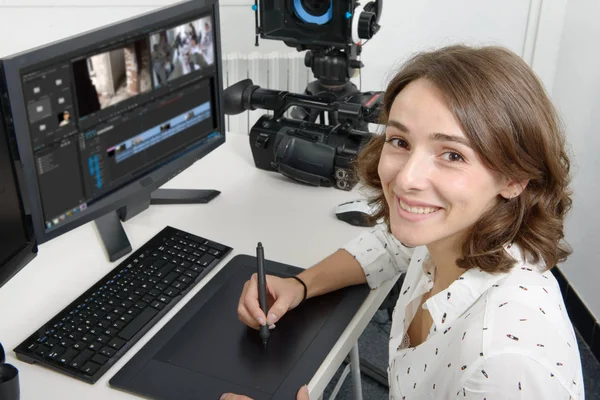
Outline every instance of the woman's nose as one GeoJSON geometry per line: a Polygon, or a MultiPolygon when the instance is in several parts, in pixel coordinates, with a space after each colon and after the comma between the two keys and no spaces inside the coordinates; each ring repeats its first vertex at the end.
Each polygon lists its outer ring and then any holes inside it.
{"type": "Polygon", "coordinates": [[[406,162],[397,174],[396,181],[397,185],[405,191],[413,189],[422,190],[426,188],[430,181],[433,170],[430,159],[427,154],[421,154],[417,152],[413,152],[408,158],[406,162]]]}

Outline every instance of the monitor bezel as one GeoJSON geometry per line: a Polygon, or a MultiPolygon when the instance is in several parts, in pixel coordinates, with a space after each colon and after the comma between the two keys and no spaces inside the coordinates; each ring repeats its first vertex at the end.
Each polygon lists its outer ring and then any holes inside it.
{"type": "Polygon", "coordinates": [[[24,184],[29,195],[33,228],[38,244],[44,243],[142,198],[149,198],[151,193],[226,142],[226,132],[222,101],[223,85],[223,70],[221,50],[221,34],[219,8],[219,0],[191,0],[164,7],[73,36],[8,57],[3,60],[7,90],[11,111],[15,136],[23,170],[24,184]],[[179,157],[171,160],[157,169],[141,176],[101,199],[69,221],[49,231],[46,230],[38,179],[35,167],[34,149],[31,142],[26,107],[21,79],[21,72],[50,59],[68,55],[76,51],[83,51],[91,46],[131,35],[139,35],[146,31],[150,33],[166,28],[182,21],[192,20],[208,13],[212,14],[215,58],[215,83],[217,87],[217,96],[215,103],[220,136],[196,148],[198,140],[182,150],[179,157]]]}
{"type": "Polygon", "coordinates": [[[0,112],[0,145],[6,146],[6,150],[9,158],[10,170],[12,177],[12,181],[15,186],[19,205],[20,215],[25,237],[19,248],[14,252],[5,260],[0,260],[0,274],[0,289],[23,268],[37,256],[38,249],[33,230],[31,215],[30,215],[22,192],[20,183],[18,165],[15,161],[15,157],[11,148],[11,143],[5,128],[5,117],[1,109],[0,112]]]}

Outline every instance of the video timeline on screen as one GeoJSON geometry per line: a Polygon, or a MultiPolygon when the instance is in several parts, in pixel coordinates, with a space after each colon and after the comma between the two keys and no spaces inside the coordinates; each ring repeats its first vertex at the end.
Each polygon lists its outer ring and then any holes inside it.
{"type": "Polygon", "coordinates": [[[163,141],[184,131],[190,127],[211,117],[211,111],[210,102],[206,102],[195,108],[173,118],[158,126],[156,126],[144,132],[118,144],[107,149],[107,156],[114,159],[117,164],[163,141]]]}

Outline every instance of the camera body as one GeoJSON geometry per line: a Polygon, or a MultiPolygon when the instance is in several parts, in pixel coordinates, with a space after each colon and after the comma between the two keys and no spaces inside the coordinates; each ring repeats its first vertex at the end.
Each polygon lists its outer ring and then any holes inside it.
{"type": "Polygon", "coordinates": [[[285,118],[275,119],[268,115],[263,115],[252,128],[249,135],[250,145],[256,167],[264,170],[278,172],[294,180],[315,186],[335,187],[342,190],[351,190],[358,182],[354,172],[354,162],[360,150],[371,137],[369,132],[353,129],[350,124],[343,124],[332,126],[285,118]]]}
{"type": "Polygon", "coordinates": [[[248,110],[264,109],[273,111],[273,115],[265,114],[258,119],[249,132],[250,145],[256,167],[260,169],[279,172],[292,179],[316,186],[333,186],[343,190],[351,190],[358,181],[354,173],[354,162],[365,144],[371,140],[373,134],[366,129],[369,123],[378,123],[381,113],[383,92],[368,92],[355,94],[339,100],[332,100],[326,96],[313,96],[260,88],[249,79],[245,79],[229,87],[224,91],[223,108],[226,115],[235,115],[248,110]],[[337,122],[331,126],[301,119],[285,118],[284,114],[291,106],[298,106],[329,113],[337,122]]]}

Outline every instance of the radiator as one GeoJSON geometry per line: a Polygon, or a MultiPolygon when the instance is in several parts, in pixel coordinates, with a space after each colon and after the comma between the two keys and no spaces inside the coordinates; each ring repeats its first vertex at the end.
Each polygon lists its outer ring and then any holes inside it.
{"type": "MultiPolygon", "coordinates": [[[[223,84],[226,88],[246,78],[250,78],[254,84],[267,89],[282,90],[297,93],[303,93],[308,83],[314,79],[312,72],[304,63],[304,53],[294,52],[276,52],[266,53],[254,52],[252,53],[234,53],[226,54],[223,58],[223,84]]],[[[264,114],[273,114],[269,111],[259,109],[251,111],[246,111],[240,114],[225,116],[226,128],[228,132],[235,133],[248,134],[256,121],[264,114]]]]}

